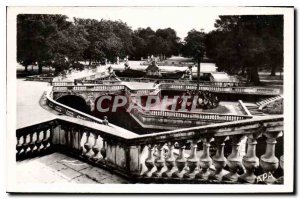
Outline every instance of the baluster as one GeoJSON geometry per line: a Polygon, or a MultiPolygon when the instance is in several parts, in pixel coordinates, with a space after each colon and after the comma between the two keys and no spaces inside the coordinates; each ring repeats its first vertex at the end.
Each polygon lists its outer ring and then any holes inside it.
{"type": "Polygon", "coordinates": [[[210,173],[209,169],[212,164],[212,160],[209,155],[211,153],[209,153],[211,138],[204,138],[203,141],[203,152],[201,156],[200,157],[200,164],[201,170],[194,178],[201,179],[207,180],[210,174],[210,173]]]}
{"type": "Polygon", "coordinates": [[[266,147],[266,151],[265,154],[262,155],[260,159],[260,164],[264,171],[264,172],[268,173],[268,178],[263,182],[268,183],[274,183],[276,180],[273,175],[273,174],[278,167],[279,165],[279,161],[277,157],[275,155],[275,146],[277,142],[276,140],[279,136],[281,132],[279,131],[275,132],[265,132],[264,134],[267,138],[266,143],[267,143],[266,147]]]}
{"type": "Polygon", "coordinates": [[[158,153],[157,152],[158,157],[155,159],[154,163],[157,169],[152,175],[154,177],[161,177],[163,172],[162,173],[162,169],[165,165],[164,155],[163,152],[163,148],[165,144],[166,143],[161,143],[157,145],[157,149],[158,153]]]}
{"type": "Polygon", "coordinates": [[[23,139],[24,137],[23,150],[24,150],[23,153],[24,155],[28,154],[27,149],[28,151],[29,145],[30,142],[27,142],[27,140],[28,134],[24,135],[23,139]]]}
{"type": "Polygon", "coordinates": [[[189,169],[189,171],[182,176],[185,178],[195,178],[196,173],[197,175],[196,167],[197,169],[199,159],[197,157],[197,140],[192,140],[190,150],[191,151],[190,155],[187,160],[187,166],[189,169]]]}
{"type": "Polygon", "coordinates": [[[174,144],[176,143],[172,142],[169,142],[168,145],[169,150],[168,157],[165,162],[166,163],[166,167],[169,169],[161,175],[164,177],[171,177],[175,170],[175,163],[174,148],[174,144]]]}
{"type": "Polygon", "coordinates": [[[100,146],[98,144],[98,140],[99,136],[100,135],[96,134],[94,140],[94,144],[92,148],[93,153],[94,151],[94,156],[92,158],[93,161],[96,161],[100,159],[101,157],[100,152],[99,154],[100,150],[100,146]]]}
{"type": "Polygon", "coordinates": [[[36,142],[37,152],[40,152],[41,151],[42,139],[40,138],[41,132],[42,131],[38,131],[37,134],[37,138],[36,142]]]}
{"type": "Polygon", "coordinates": [[[147,177],[151,177],[153,167],[155,166],[154,162],[155,160],[153,154],[155,146],[154,144],[149,144],[148,147],[148,156],[146,160],[145,161],[145,165],[147,168],[148,169],[143,175],[147,177]]]}
{"type": "Polygon", "coordinates": [[[71,128],[67,127],[64,129],[65,135],[64,133],[65,139],[65,146],[70,147],[69,139],[69,135],[70,129],[71,128]]]}
{"type": "Polygon", "coordinates": [[[220,181],[222,180],[222,178],[225,174],[223,169],[226,165],[227,161],[225,157],[224,156],[224,148],[225,144],[224,141],[226,137],[218,137],[214,139],[216,140],[215,141],[217,146],[217,151],[215,157],[214,155],[212,159],[215,167],[215,171],[210,174],[209,179],[220,181]]]}
{"type": "MultiPolygon", "coordinates": [[[[20,156],[22,148],[23,148],[23,146],[20,142],[20,140],[22,136],[17,136],[17,145],[16,146],[17,154],[15,155],[20,156]]],[[[24,144],[24,139],[23,142],[24,144]]]]}
{"type": "Polygon", "coordinates": [[[32,154],[34,152],[35,142],[33,138],[34,133],[32,133],[28,136],[30,136],[29,147],[30,150],[28,151],[32,154]]]}
{"type": "Polygon", "coordinates": [[[176,159],[175,162],[177,167],[177,171],[172,174],[172,177],[175,178],[182,178],[185,172],[184,169],[186,166],[186,161],[187,161],[185,157],[184,156],[185,143],[184,141],[182,142],[178,142],[180,148],[179,149],[179,155],[176,159]]]}
{"type": "Polygon", "coordinates": [[[92,156],[92,149],[91,151],[92,147],[89,141],[90,141],[90,135],[91,137],[90,133],[91,134],[90,132],[86,132],[86,141],[84,145],[84,147],[86,151],[84,154],[85,156],[90,157],[92,156]]]}
{"type": "MultiPolygon", "coordinates": [[[[280,158],[279,165],[280,163],[280,167],[282,170],[283,175],[284,173],[284,156],[283,154],[280,158]]],[[[284,182],[284,175],[280,177],[279,177],[276,182],[278,184],[283,184],[284,182]]]]}
{"type": "Polygon", "coordinates": [[[43,140],[42,138],[43,151],[46,151],[48,146],[48,137],[47,135],[48,133],[47,134],[48,130],[43,130],[43,140]]]}
{"type": "Polygon", "coordinates": [[[243,135],[235,135],[231,137],[230,137],[232,148],[231,154],[228,156],[227,160],[229,168],[230,173],[229,173],[224,176],[223,177],[223,181],[237,182],[237,181],[239,177],[238,173],[238,169],[242,168],[242,158],[239,152],[240,148],[241,141],[243,137],[243,135]]]}
{"type": "Polygon", "coordinates": [[[258,138],[258,134],[249,134],[247,140],[247,145],[248,145],[246,154],[243,158],[242,161],[243,165],[245,168],[246,172],[242,175],[239,177],[238,181],[243,182],[250,183],[254,183],[256,179],[254,172],[259,165],[259,160],[256,155],[256,147],[257,143],[256,139],[258,138]]]}

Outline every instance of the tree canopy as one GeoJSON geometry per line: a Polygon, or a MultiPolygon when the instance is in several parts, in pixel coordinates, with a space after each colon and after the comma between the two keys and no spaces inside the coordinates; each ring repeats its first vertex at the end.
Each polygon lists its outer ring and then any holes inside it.
{"type": "Polygon", "coordinates": [[[283,16],[279,15],[244,15],[242,16],[220,16],[220,19],[216,20],[215,27],[217,29],[206,35],[206,50],[207,56],[215,60],[220,70],[226,71],[230,73],[235,73],[239,71],[247,72],[248,80],[255,84],[259,84],[258,68],[266,68],[271,69],[271,75],[275,75],[276,68],[283,68],[283,16]]]}
{"type": "Polygon", "coordinates": [[[215,25],[216,29],[208,33],[202,31],[190,30],[182,43],[175,30],[171,28],[152,30],[150,27],[134,30],[123,21],[101,20],[76,18],[70,19],[64,15],[24,14],[17,15],[17,61],[25,66],[26,71],[28,65],[38,64],[40,73],[43,66],[51,66],[55,68],[57,72],[79,64],[79,61],[100,62],[107,58],[110,62],[115,62],[117,56],[123,58],[127,56],[131,59],[139,60],[152,55],[164,58],[180,54],[184,56],[191,57],[199,64],[204,55],[212,59],[216,62],[218,69],[233,74],[241,71],[242,74],[247,72],[249,82],[259,83],[258,69],[266,68],[270,70],[273,76],[276,70],[283,67],[283,16],[279,15],[263,15],[221,16],[216,20],[215,25]]]}

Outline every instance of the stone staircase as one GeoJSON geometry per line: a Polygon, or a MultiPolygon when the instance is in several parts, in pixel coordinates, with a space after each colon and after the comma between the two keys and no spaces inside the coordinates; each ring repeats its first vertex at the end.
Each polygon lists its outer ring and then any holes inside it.
{"type": "Polygon", "coordinates": [[[281,96],[283,95],[279,95],[277,96],[271,97],[260,101],[256,102],[256,105],[260,107],[261,106],[269,103],[273,101],[275,101],[283,97],[281,96]]]}

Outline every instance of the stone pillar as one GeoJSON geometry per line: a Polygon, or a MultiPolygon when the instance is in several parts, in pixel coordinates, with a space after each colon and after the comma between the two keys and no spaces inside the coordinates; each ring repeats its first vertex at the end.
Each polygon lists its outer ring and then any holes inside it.
{"type": "Polygon", "coordinates": [[[195,177],[195,178],[200,179],[207,180],[210,174],[210,173],[209,169],[212,164],[212,159],[210,157],[210,151],[209,153],[211,138],[204,138],[203,141],[203,153],[200,157],[200,164],[201,170],[195,177]]]}
{"type": "Polygon", "coordinates": [[[175,171],[174,172],[175,167],[175,163],[174,148],[174,142],[169,142],[168,145],[169,150],[168,157],[165,162],[166,166],[167,166],[168,170],[161,175],[164,177],[171,177],[172,175],[175,171]]]}
{"type": "Polygon", "coordinates": [[[215,167],[215,172],[211,173],[209,177],[209,179],[220,181],[222,181],[222,177],[225,175],[224,172],[223,168],[226,166],[227,161],[225,157],[224,156],[224,148],[225,144],[224,141],[226,137],[218,137],[214,139],[217,146],[217,151],[215,155],[212,159],[215,167]]]}
{"type": "Polygon", "coordinates": [[[107,145],[105,139],[104,135],[103,137],[102,135],[102,147],[100,151],[102,158],[101,160],[104,161],[107,155],[107,148],[106,150],[107,145]]]}
{"type": "Polygon", "coordinates": [[[175,161],[177,167],[177,171],[172,174],[172,177],[175,178],[182,178],[185,172],[184,169],[186,166],[186,161],[187,161],[185,157],[184,156],[185,142],[178,142],[180,148],[179,149],[179,155],[175,161]]]}
{"type": "Polygon", "coordinates": [[[151,177],[152,175],[152,169],[153,169],[155,165],[154,162],[155,160],[153,155],[155,147],[155,145],[153,144],[149,144],[148,147],[148,156],[146,160],[145,161],[145,165],[147,168],[147,170],[143,175],[147,177],[151,177]]]}
{"type": "Polygon", "coordinates": [[[85,150],[86,150],[83,155],[88,156],[86,157],[91,157],[92,153],[91,148],[92,150],[92,147],[90,143],[90,132],[86,132],[86,141],[84,145],[85,150]]]}
{"type": "Polygon", "coordinates": [[[237,172],[239,168],[242,168],[242,157],[239,152],[240,148],[241,138],[242,140],[243,135],[235,135],[230,137],[232,148],[231,154],[228,156],[227,161],[229,168],[230,173],[229,173],[224,176],[223,177],[223,181],[237,182],[239,176],[237,172]]]}
{"type": "MultiPolygon", "coordinates": [[[[279,165],[280,163],[280,168],[282,169],[283,175],[284,173],[284,156],[283,154],[280,158],[279,165]]],[[[279,184],[284,184],[284,176],[281,176],[281,177],[277,179],[276,183],[279,184]]]]}
{"type": "Polygon", "coordinates": [[[262,155],[260,159],[260,164],[264,171],[264,172],[268,173],[268,178],[263,182],[269,183],[273,183],[277,180],[273,177],[273,174],[278,167],[279,165],[279,161],[277,157],[275,155],[275,150],[276,140],[278,137],[280,133],[280,131],[276,131],[278,132],[266,132],[262,135],[264,135],[267,137],[266,144],[267,142],[265,154],[262,155]]]}
{"type": "Polygon", "coordinates": [[[189,168],[189,172],[185,173],[183,177],[186,178],[195,178],[195,176],[197,173],[196,168],[197,170],[199,158],[198,160],[197,156],[197,140],[192,140],[190,150],[190,155],[187,160],[187,167],[189,168]]]}
{"type": "Polygon", "coordinates": [[[98,134],[94,134],[94,145],[92,147],[92,151],[94,152],[94,156],[92,156],[92,160],[94,161],[98,161],[101,157],[100,152],[100,147],[98,141],[99,136],[98,134]]]}
{"type": "Polygon", "coordinates": [[[156,171],[151,175],[154,177],[161,177],[162,173],[162,169],[165,165],[165,159],[163,153],[163,148],[165,144],[163,143],[161,143],[157,145],[157,158],[156,158],[154,163],[157,169],[157,171],[156,171]]]}
{"type": "Polygon", "coordinates": [[[259,160],[256,155],[256,147],[257,143],[256,139],[258,138],[258,134],[250,134],[247,139],[247,142],[248,146],[246,154],[243,158],[242,161],[243,165],[245,168],[246,172],[242,175],[239,177],[238,181],[249,183],[254,183],[256,179],[254,172],[257,168],[259,165],[259,160]]]}

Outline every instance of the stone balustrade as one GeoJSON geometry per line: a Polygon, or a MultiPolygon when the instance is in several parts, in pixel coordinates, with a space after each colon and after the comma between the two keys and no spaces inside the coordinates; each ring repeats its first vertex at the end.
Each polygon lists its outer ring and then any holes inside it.
{"type": "MultiPolygon", "coordinates": [[[[100,80],[80,80],[84,85],[69,85],[69,83],[61,83],[64,85],[59,85],[59,83],[55,83],[53,87],[53,91],[61,92],[70,90],[79,91],[106,91],[110,90],[114,88],[117,90],[126,90],[124,89],[130,90],[133,95],[148,95],[152,93],[157,93],[164,90],[184,91],[191,90],[197,90],[197,84],[171,83],[160,83],[158,89],[131,89],[126,86],[121,84],[118,80],[104,80],[100,83],[106,83],[104,84],[98,84],[100,80]],[[96,84],[86,85],[85,84],[95,83],[96,84]]],[[[218,93],[229,93],[259,95],[268,95],[266,96],[275,95],[280,95],[280,89],[276,88],[271,88],[249,87],[238,87],[231,85],[227,82],[222,82],[214,83],[216,82],[205,85],[200,85],[199,89],[203,91],[205,90],[218,93]],[[224,86],[222,85],[228,83],[228,86],[224,86]]]]}
{"type": "MultiPolygon", "coordinates": [[[[151,128],[158,127],[162,129],[172,129],[176,127],[183,127],[196,126],[205,125],[213,123],[219,123],[223,122],[243,120],[250,119],[254,116],[244,115],[237,115],[221,114],[215,113],[193,112],[170,111],[154,110],[150,110],[146,109],[138,103],[132,101],[131,97],[129,94],[127,97],[132,104],[133,102],[135,106],[140,108],[132,108],[130,112],[131,116],[144,127],[151,128]]],[[[128,108],[128,105],[125,107],[128,108]]]]}
{"type": "Polygon", "coordinates": [[[53,151],[53,144],[52,140],[54,132],[54,129],[57,123],[57,122],[53,120],[54,121],[49,121],[35,125],[29,127],[29,129],[27,128],[22,129],[18,129],[16,135],[17,140],[16,149],[16,159],[18,160],[33,157],[37,155],[44,155],[49,153],[53,151]]]}
{"type": "MultiPolygon", "coordinates": [[[[128,82],[155,82],[159,81],[162,85],[162,83],[166,83],[187,84],[197,84],[197,81],[191,80],[172,79],[162,79],[144,78],[134,78],[124,77],[120,77],[120,80],[128,82]]],[[[241,82],[221,82],[203,81],[199,81],[199,84],[202,85],[218,86],[227,87],[227,86],[234,87],[246,86],[246,84],[241,82]]]]}
{"type": "MultiPolygon", "coordinates": [[[[237,87],[228,85],[228,86],[207,85],[200,85],[199,90],[205,90],[213,92],[224,93],[235,93],[242,94],[261,95],[279,95],[280,93],[280,89],[276,88],[269,88],[249,87],[237,87]]],[[[196,84],[175,84],[165,83],[160,85],[160,89],[163,90],[175,90],[179,91],[194,90],[198,89],[196,84]]]]}
{"type": "Polygon", "coordinates": [[[51,82],[53,79],[53,77],[47,77],[39,75],[33,75],[31,76],[27,76],[26,79],[28,81],[34,81],[47,82],[51,82]]]}
{"type": "Polygon", "coordinates": [[[276,175],[277,171],[283,169],[283,156],[277,157],[275,151],[276,147],[276,142],[283,134],[283,115],[278,115],[232,122],[196,127],[143,135],[126,136],[121,134],[112,134],[107,129],[112,127],[99,127],[86,123],[80,123],[66,119],[57,119],[16,130],[16,137],[17,141],[16,148],[17,160],[46,154],[55,151],[71,154],[76,157],[97,166],[108,169],[117,174],[128,177],[134,182],[153,183],[262,183],[270,184],[275,183],[282,183],[282,178],[276,175]],[[259,137],[265,137],[265,150],[263,155],[257,157],[256,145],[264,143],[259,142],[259,137]],[[258,177],[267,173],[268,177],[263,179],[258,177]],[[225,152],[224,148],[230,149],[229,154],[225,152]],[[246,139],[246,146],[242,143],[246,139]]]}

